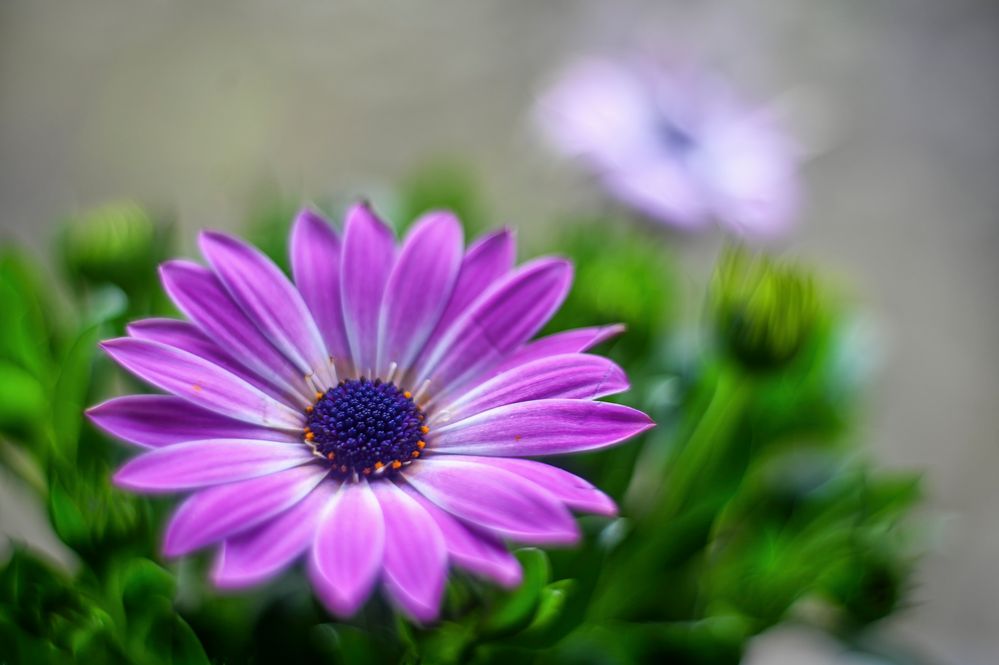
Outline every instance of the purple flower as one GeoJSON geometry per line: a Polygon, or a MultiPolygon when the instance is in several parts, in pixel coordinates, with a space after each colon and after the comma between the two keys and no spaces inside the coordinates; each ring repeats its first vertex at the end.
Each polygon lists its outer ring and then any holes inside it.
{"type": "Polygon", "coordinates": [[[739,101],[725,83],[689,65],[668,64],[649,58],[622,60],[591,58],[575,62],[540,100],[536,111],[541,129],[559,151],[585,160],[615,198],[656,221],[687,230],[702,230],[714,221],[742,237],[769,238],[782,234],[792,222],[800,202],[796,151],[765,109],[750,107],[739,101]]]}
{"type": "Polygon", "coordinates": [[[450,212],[432,212],[419,219],[398,249],[391,230],[364,203],[349,210],[342,239],[312,211],[300,212],[290,239],[294,284],[259,251],[230,236],[205,231],[199,241],[209,267],[173,260],[160,267],[165,290],[190,321],[147,319],[129,325],[129,336],[104,342],[102,347],[127,370],[171,395],[131,395],[110,400],[88,411],[92,420],[107,432],[147,449],[116,472],[118,486],[145,493],[192,492],[174,514],[165,533],[164,553],[174,557],[217,544],[213,578],[219,587],[242,587],[265,581],[303,557],[318,597],[338,616],[353,615],[379,581],[400,610],[421,622],[436,619],[449,564],[512,587],[520,582],[521,571],[505,542],[542,545],[575,543],[580,534],[569,510],[614,515],[615,503],[587,482],[554,466],[519,458],[588,451],[615,445],[653,425],[645,413],[596,399],[628,388],[624,372],[612,362],[584,351],[621,331],[620,325],[574,330],[530,341],[563,302],[573,273],[567,260],[543,257],[514,268],[514,239],[506,229],[483,237],[464,252],[460,223],[450,212]]]}

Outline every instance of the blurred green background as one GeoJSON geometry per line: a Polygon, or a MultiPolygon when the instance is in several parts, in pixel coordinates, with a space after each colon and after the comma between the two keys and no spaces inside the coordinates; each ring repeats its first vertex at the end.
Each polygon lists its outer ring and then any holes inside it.
{"type": "MultiPolygon", "coordinates": [[[[994,292],[997,282],[999,141],[993,122],[999,113],[999,15],[991,3],[884,0],[869,3],[673,2],[437,3],[431,8],[404,3],[219,3],[167,2],[144,5],[104,0],[79,5],[13,0],[0,5],[0,193],[3,235],[32,247],[47,309],[73,321],[70,290],[52,286],[60,272],[45,259],[66,221],[112,201],[140,200],[156,219],[170,220],[179,252],[191,254],[196,228],[255,229],[257,241],[279,238],[267,223],[307,197],[335,209],[362,193],[390,212],[419,206],[420,195],[433,201],[435,183],[471,173],[458,190],[479,192],[462,203],[470,216],[517,227],[527,251],[589,251],[559,230],[559,224],[607,221],[603,199],[571,166],[547,155],[527,127],[527,109],[553,69],[576,52],[619,48],[637,41],[684,39],[758,95],[771,95],[815,154],[805,167],[809,208],[786,246],[855,304],[854,360],[874,376],[848,436],[851,446],[862,442],[883,468],[926,471],[927,502],[918,520],[930,554],[921,561],[905,611],[878,630],[943,662],[987,665],[999,651],[997,490],[999,362],[999,313],[994,292]]],[[[694,327],[705,318],[705,298],[722,238],[673,238],[669,252],[671,320],[694,327]]],[[[69,560],[28,488],[5,475],[0,482],[0,530],[69,560]]],[[[781,631],[750,648],[753,662],[836,662],[824,637],[781,631]]],[[[49,357],[37,359],[31,371],[52,381],[75,344],[76,330],[63,330],[49,357]]],[[[87,295],[87,315],[99,321],[120,316],[112,291],[87,295]]],[[[583,303],[575,311],[589,323],[602,306],[583,303]]],[[[669,353],[661,367],[685,376],[669,353]]],[[[591,262],[594,283],[603,284],[599,262],[591,262]]],[[[10,393],[31,400],[26,382],[10,393]]]]}

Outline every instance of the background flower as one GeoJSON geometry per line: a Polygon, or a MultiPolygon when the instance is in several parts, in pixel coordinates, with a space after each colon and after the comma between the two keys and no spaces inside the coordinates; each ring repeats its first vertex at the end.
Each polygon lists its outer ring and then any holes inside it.
{"type": "Polygon", "coordinates": [[[536,111],[539,125],[553,146],[566,154],[581,158],[615,198],[654,220],[686,230],[703,230],[714,221],[738,236],[768,239],[785,233],[794,220],[800,202],[796,152],[767,109],[742,102],[725,80],[686,61],[656,59],[647,55],[616,58],[589,57],[570,64],[538,102],[536,111]]]}

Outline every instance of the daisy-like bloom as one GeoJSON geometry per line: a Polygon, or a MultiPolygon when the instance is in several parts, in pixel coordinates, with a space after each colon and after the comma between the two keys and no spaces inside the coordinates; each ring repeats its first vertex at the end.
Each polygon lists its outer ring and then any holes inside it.
{"type": "Polygon", "coordinates": [[[521,571],[505,544],[559,545],[573,543],[580,536],[570,510],[613,515],[615,504],[589,483],[555,466],[521,458],[595,450],[616,444],[652,426],[645,413],[595,399],[627,389],[626,375],[614,363],[584,351],[621,331],[619,326],[578,329],[530,341],[563,301],[571,282],[571,264],[559,258],[540,258],[514,268],[513,234],[504,230],[483,237],[464,252],[460,222],[449,212],[429,213],[417,221],[401,245],[365,203],[349,210],[342,239],[315,213],[306,209],[297,216],[290,243],[294,283],[256,248],[215,231],[202,233],[199,246],[209,266],[173,260],[160,267],[165,290],[189,321],[150,318],[130,324],[127,337],[103,342],[103,348],[127,370],[170,395],[132,395],[113,399],[89,410],[89,417],[107,432],[147,449],[115,474],[118,486],[142,493],[192,493],[173,515],[164,537],[164,554],[174,557],[217,545],[213,579],[220,588],[244,587],[267,580],[303,557],[318,598],[337,616],[353,615],[380,581],[391,601],[418,622],[436,619],[449,564],[509,586],[519,584],[521,571]]]}
{"type": "Polygon", "coordinates": [[[768,239],[785,232],[797,213],[799,198],[797,151],[766,109],[744,104],[722,80],[690,65],[644,57],[617,60],[593,57],[573,63],[540,99],[536,111],[540,127],[556,149],[584,161],[616,199],[653,220],[685,230],[699,231],[716,222],[741,237],[768,239]]]}

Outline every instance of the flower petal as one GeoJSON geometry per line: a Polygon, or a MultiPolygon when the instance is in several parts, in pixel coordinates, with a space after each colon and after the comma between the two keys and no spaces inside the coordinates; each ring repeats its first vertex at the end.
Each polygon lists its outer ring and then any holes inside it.
{"type": "Polygon", "coordinates": [[[298,442],[300,434],[268,428],[236,420],[196,406],[181,398],[165,395],[133,395],[111,399],[88,410],[86,415],[99,427],[111,435],[142,446],[157,447],[188,441],[209,438],[234,438],[291,442],[298,442]]]}
{"type": "Polygon", "coordinates": [[[148,382],[196,405],[236,419],[262,426],[289,429],[301,429],[304,425],[304,418],[302,414],[277,401],[233,374],[192,354],[151,341],[128,338],[118,338],[102,342],[101,347],[126,369],[148,382]]]}
{"type": "Polygon", "coordinates": [[[568,399],[544,399],[501,406],[435,430],[432,445],[435,452],[497,456],[530,456],[551,455],[599,449],[611,446],[652,427],[654,423],[643,412],[618,404],[568,399]]]}
{"type": "Polygon", "coordinates": [[[321,519],[310,559],[310,576],[319,597],[334,615],[345,617],[353,615],[369,595],[382,565],[385,540],[385,524],[378,501],[367,482],[363,478],[360,482],[344,484],[321,519]]]}
{"type": "Polygon", "coordinates": [[[517,587],[522,579],[522,570],[518,561],[496,538],[484,532],[475,531],[424,497],[411,487],[402,488],[417,500],[436,522],[443,536],[450,559],[457,565],[471,572],[488,578],[507,588],[517,587]]]}
{"type": "Polygon", "coordinates": [[[312,392],[302,380],[302,375],[263,335],[230,297],[217,277],[208,269],[188,261],[169,261],[160,266],[160,275],[165,289],[177,307],[211,339],[262,378],[292,394],[301,395],[300,402],[307,404],[312,392]]]}
{"type": "Polygon", "coordinates": [[[505,470],[460,457],[442,457],[434,456],[422,460],[408,469],[404,476],[422,495],[456,517],[503,537],[530,544],[564,544],[576,542],[579,534],[575,523],[563,504],[533,483],[505,470]]]}
{"type": "Polygon", "coordinates": [[[166,530],[163,548],[165,556],[180,556],[248,530],[289,509],[303,499],[322,481],[327,472],[320,465],[304,465],[254,479],[212,487],[198,492],[185,501],[174,514],[166,530]]]}
{"type": "Polygon", "coordinates": [[[386,590],[407,615],[421,622],[430,622],[437,618],[446,577],[447,555],[444,539],[437,524],[424,508],[392,482],[377,482],[373,487],[385,520],[384,579],[386,590]]]}
{"type": "Polygon", "coordinates": [[[582,354],[563,354],[539,359],[508,371],[480,384],[433,415],[431,424],[457,422],[472,415],[497,407],[513,403],[552,398],[594,399],[626,390],[628,386],[627,378],[623,370],[610,360],[597,356],[582,354]]]}
{"type": "Polygon", "coordinates": [[[238,481],[271,474],[312,461],[316,458],[306,445],[238,439],[209,439],[179,443],[157,449],[134,458],[120,468],[114,476],[114,483],[123,488],[144,492],[173,492],[238,481]]]}
{"type": "Polygon", "coordinates": [[[129,323],[127,329],[129,336],[161,343],[196,355],[225,369],[272,396],[282,401],[288,397],[263,380],[256,374],[237,361],[193,324],[185,321],[163,318],[150,318],[129,323]]]}
{"type": "Polygon", "coordinates": [[[582,353],[603,342],[624,332],[625,328],[622,324],[615,324],[605,326],[575,329],[553,334],[528,343],[516,351],[489,374],[494,375],[539,359],[554,355],[559,355],[569,353],[582,353]]]}
{"type": "Polygon", "coordinates": [[[498,282],[477,300],[453,325],[450,331],[439,342],[427,361],[417,385],[429,377],[439,390],[445,390],[451,383],[458,384],[464,377],[471,377],[497,364],[508,354],[534,335],[547,321],[563,301],[571,283],[572,271],[571,264],[565,260],[545,258],[524,265],[498,282]]]}
{"type": "Polygon", "coordinates": [[[350,356],[344,323],[340,289],[340,273],[341,251],[340,240],[327,221],[317,213],[307,208],[300,211],[296,218],[290,241],[291,263],[295,284],[309,308],[322,335],[328,351],[338,362],[350,356]]]}
{"type": "Polygon", "coordinates": [[[465,255],[449,301],[432,334],[425,344],[415,365],[418,374],[428,356],[442,336],[446,334],[455,320],[496,281],[511,270],[514,264],[516,251],[513,231],[506,228],[482,237],[469,248],[465,255]]]}
{"type": "Polygon", "coordinates": [[[617,515],[617,507],[612,499],[585,480],[563,469],[547,464],[531,460],[512,458],[484,457],[462,457],[509,471],[539,486],[563,502],[571,509],[608,516],[617,515]]]}
{"type": "Polygon", "coordinates": [[[232,297],[266,337],[305,375],[315,374],[327,387],[334,384],[329,364],[329,354],[313,318],[301,295],[277,265],[257,249],[233,237],[221,233],[205,231],[199,235],[199,244],[202,252],[232,297]]]}
{"type": "Polygon", "coordinates": [[[242,588],[260,583],[279,573],[307,549],[314,539],[319,519],[332,499],[336,484],[328,481],[319,484],[308,496],[284,512],[257,527],[226,540],[220,548],[214,564],[212,575],[213,582],[220,588],[242,588]]]}
{"type": "Polygon", "coordinates": [[[355,370],[359,375],[374,369],[376,359],[379,315],[386,283],[394,262],[395,246],[393,233],[382,221],[377,218],[367,204],[361,203],[351,208],[346,218],[340,281],[344,320],[355,370]]]}
{"type": "Polygon", "coordinates": [[[404,369],[408,369],[437,323],[450,297],[462,260],[463,237],[461,225],[453,214],[446,212],[431,212],[418,219],[407,237],[386,284],[380,315],[377,372],[385,372],[392,362],[404,369]]]}

